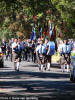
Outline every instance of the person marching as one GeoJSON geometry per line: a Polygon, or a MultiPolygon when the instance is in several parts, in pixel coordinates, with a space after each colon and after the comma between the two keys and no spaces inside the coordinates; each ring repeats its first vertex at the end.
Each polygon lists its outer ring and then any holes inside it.
{"type": "Polygon", "coordinates": [[[46,53],[47,61],[47,70],[50,71],[51,62],[51,58],[52,56],[55,52],[55,45],[54,41],[50,41],[52,40],[48,41],[47,46],[47,55],[46,53]]]}
{"type": "Polygon", "coordinates": [[[47,49],[48,51],[47,45],[49,41],[48,38],[46,38],[44,44],[46,50],[45,61],[45,71],[47,68],[47,49]]]}
{"type": "Polygon", "coordinates": [[[17,71],[19,71],[19,69],[21,58],[21,51],[20,40],[16,39],[14,39],[14,43],[12,45],[12,51],[14,64],[14,69],[17,71]]]}
{"type": "Polygon", "coordinates": [[[1,45],[2,47],[3,54],[6,55],[6,41],[3,37],[1,45]]]}
{"type": "Polygon", "coordinates": [[[46,49],[44,45],[43,44],[43,40],[40,40],[40,45],[37,46],[36,51],[36,55],[38,55],[38,62],[40,66],[39,65],[39,70],[43,71],[44,65],[44,58],[46,54],[46,49]]]}
{"type": "Polygon", "coordinates": [[[10,45],[10,57],[11,63],[13,59],[11,58],[13,58],[12,49],[12,45],[14,42],[14,38],[11,38],[9,45],[10,45]]]}
{"type": "Polygon", "coordinates": [[[71,45],[71,43],[70,45],[68,39],[64,39],[64,43],[62,47],[62,53],[64,57],[64,68],[67,67],[67,72],[69,72],[70,60],[71,48],[72,50],[71,45]]]}
{"type": "Polygon", "coordinates": [[[6,60],[8,60],[8,56],[10,60],[10,46],[8,42],[6,45],[6,60]]]}
{"type": "Polygon", "coordinates": [[[35,64],[36,59],[36,55],[35,48],[35,41],[32,40],[32,46],[31,50],[32,56],[32,60],[35,64]]]}
{"type": "Polygon", "coordinates": [[[59,43],[58,48],[58,52],[60,56],[60,60],[59,60],[61,68],[61,71],[64,72],[64,58],[62,49],[63,45],[63,41],[61,40],[59,43]]]}

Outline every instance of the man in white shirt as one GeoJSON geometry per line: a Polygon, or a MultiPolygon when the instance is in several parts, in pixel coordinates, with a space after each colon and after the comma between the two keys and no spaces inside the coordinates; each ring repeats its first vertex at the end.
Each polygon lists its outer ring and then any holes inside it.
{"type": "Polygon", "coordinates": [[[38,62],[40,65],[40,67],[39,67],[41,70],[42,72],[43,70],[44,58],[46,53],[46,49],[44,45],[43,46],[43,42],[44,41],[40,40],[40,45],[38,45],[36,49],[36,53],[38,56],[38,62]]]}
{"type": "Polygon", "coordinates": [[[14,39],[14,41],[12,45],[12,52],[13,56],[14,66],[15,70],[19,71],[20,60],[18,52],[18,48],[19,44],[18,39],[14,39]]]}

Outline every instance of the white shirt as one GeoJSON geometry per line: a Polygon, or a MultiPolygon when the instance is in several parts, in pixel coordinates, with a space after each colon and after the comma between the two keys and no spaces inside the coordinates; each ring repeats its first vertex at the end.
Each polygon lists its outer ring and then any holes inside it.
{"type": "Polygon", "coordinates": [[[36,49],[36,51],[40,54],[46,53],[46,49],[44,45],[38,45],[36,49]]]}
{"type": "Polygon", "coordinates": [[[63,44],[59,44],[58,49],[59,54],[62,50],[63,44]]]}
{"type": "Polygon", "coordinates": [[[14,48],[17,44],[15,41],[12,45],[12,51],[14,51],[14,48]]]}

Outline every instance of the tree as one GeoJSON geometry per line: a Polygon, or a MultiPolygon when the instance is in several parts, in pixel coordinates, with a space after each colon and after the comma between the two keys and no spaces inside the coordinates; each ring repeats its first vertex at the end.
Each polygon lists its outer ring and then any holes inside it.
{"type": "Polygon", "coordinates": [[[0,30],[4,29],[3,28],[3,27],[7,27],[7,29],[11,29],[12,35],[13,37],[13,34],[16,35],[16,33],[20,32],[21,33],[27,37],[27,36],[29,37],[30,32],[31,34],[32,25],[35,21],[36,25],[37,29],[38,27],[38,23],[40,23],[42,27],[43,25],[44,27],[45,22],[46,24],[48,20],[50,20],[57,26],[57,30],[59,29],[64,33],[69,36],[70,33],[73,33],[73,35],[75,31],[74,27],[75,23],[75,9],[74,4],[75,6],[75,1],[73,0],[1,0],[0,5],[0,30]],[[9,22],[5,25],[6,18],[7,19],[9,19],[9,22]],[[11,27],[12,25],[12,29],[11,27]]]}
{"type": "MultiPolygon", "coordinates": [[[[54,4],[56,8],[60,14],[61,15],[61,19],[64,19],[62,20],[63,28],[67,27],[65,28],[67,29],[63,29],[68,31],[64,33],[68,33],[65,35],[69,34],[68,35],[72,33],[74,34],[75,30],[74,28],[75,24],[75,12],[74,14],[75,10],[75,7],[74,9],[75,3],[75,1],[73,0],[52,0],[53,6],[54,4]]],[[[71,34],[70,36],[72,36],[71,34]]]]}

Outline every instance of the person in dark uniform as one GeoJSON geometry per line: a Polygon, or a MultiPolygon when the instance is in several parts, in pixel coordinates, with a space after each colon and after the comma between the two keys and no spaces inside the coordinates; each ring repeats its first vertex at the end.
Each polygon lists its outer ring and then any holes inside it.
{"type": "Polygon", "coordinates": [[[7,55],[6,54],[6,43],[5,39],[2,39],[2,43],[1,43],[3,54],[7,55]]]}
{"type": "Polygon", "coordinates": [[[10,59],[12,63],[12,57],[13,59],[12,55],[13,57],[12,52],[12,45],[14,42],[14,38],[11,38],[10,42],[9,40],[10,52],[10,59]]]}
{"type": "Polygon", "coordinates": [[[35,48],[35,43],[32,39],[32,49],[31,47],[32,55],[32,60],[35,64],[36,59],[36,55],[35,48]]]}
{"type": "Polygon", "coordinates": [[[8,56],[10,60],[10,46],[8,42],[6,45],[6,60],[8,60],[8,56]]]}

